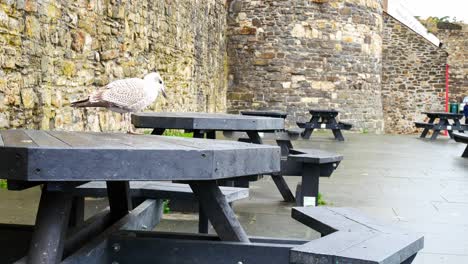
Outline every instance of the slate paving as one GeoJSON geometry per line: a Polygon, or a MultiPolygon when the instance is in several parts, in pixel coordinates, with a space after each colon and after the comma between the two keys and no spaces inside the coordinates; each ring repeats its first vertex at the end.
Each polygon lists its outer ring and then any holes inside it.
{"type": "MultiPolygon", "coordinates": [[[[344,154],[344,159],[331,178],[320,178],[320,190],[328,204],[356,208],[368,215],[384,222],[424,234],[425,238],[425,247],[415,260],[415,264],[468,263],[468,160],[460,157],[466,145],[457,143],[445,137],[440,137],[435,141],[419,139],[417,135],[402,136],[398,135],[380,135],[345,133],[346,142],[333,141],[331,133],[315,133],[311,139],[293,142],[296,148],[317,148],[344,154]]],[[[318,234],[292,219],[290,215],[291,204],[281,202],[281,196],[270,178],[266,176],[263,180],[252,183],[250,190],[250,198],[236,203],[235,210],[242,224],[249,235],[314,239],[318,234]]],[[[0,222],[33,224],[40,190],[36,188],[20,193],[0,190],[0,222]]],[[[158,230],[197,232],[196,216],[191,214],[171,214],[165,216],[158,230]]],[[[86,215],[88,215],[106,205],[105,201],[98,199],[88,199],[86,215]]],[[[290,186],[295,186],[300,177],[285,177],[290,186]]]]}

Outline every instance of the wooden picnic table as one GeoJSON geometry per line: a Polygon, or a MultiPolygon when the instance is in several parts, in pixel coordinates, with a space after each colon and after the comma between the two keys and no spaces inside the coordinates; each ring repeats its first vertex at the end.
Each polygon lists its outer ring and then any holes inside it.
{"type": "MultiPolygon", "coordinates": [[[[73,199],[72,194],[76,186],[89,181],[106,181],[107,189],[110,208],[110,223],[123,221],[132,209],[131,198],[129,191],[129,181],[180,180],[189,184],[221,240],[249,242],[249,239],[215,181],[254,174],[272,173],[280,170],[280,150],[277,146],[245,144],[240,142],[153,136],[133,135],[111,133],[67,132],[27,130],[0,130],[0,175],[18,189],[27,188],[36,184],[43,184],[43,188],[36,219],[35,229],[31,240],[27,259],[27,263],[60,263],[63,256],[64,248],[69,250],[71,244],[77,245],[79,239],[75,236],[72,243],[66,237],[73,199]]],[[[147,228],[141,218],[148,218],[147,211],[141,209],[134,213],[127,221],[136,221],[138,225],[147,228]]],[[[78,237],[89,237],[89,232],[78,232],[78,237]]],[[[81,259],[94,254],[82,252],[81,259]]],[[[150,207],[151,202],[141,206],[150,207]]],[[[89,229],[92,225],[83,225],[89,229]]]]}
{"type": "Polygon", "coordinates": [[[344,141],[344,138],[342,134],[341,130],[348,130],[352,128],[352,125],[347,123],[341,122],[337,122],[336,119],[339,113],[339,111],[332,109],[328,110],[318,109],[312,109],[308,111],[312,116],[309,122],[297,122],[297,125],[301,128],[305,128],[302,134],[302,138],[309,139],[315,129],[331,129],[333,133],[336,140],[340,141],[344,141]]]}
{"type": "MultiPolygon", "coordinates": [[[[137,128],[153,128],[152,135],[162,135],[166,129],[182,129],[188,132],[193,132],[193,137],[198,138],[203,138],[216,139],[216,131],[233,131],[246,132],[253,143],[259,144],[263,143],[259,133],[264,132],[270,132],[279,131],[284,129],[284,120],[280,118],[276,118],[253,116],[248,116],[218,113],[204,113],[182,112],[144,112],[132,114],[132,123],[137,128]]],[[[262,177],[258,175],[252,175],[251,177],[239,179],[235,182],[237,187],[249,187],[249,181],[256,180],[262,177]]],[[[232,185],[233,181],[226,184],[232,185]]]]}
{"type": "MultiPolygon", "coordinates": [[[[292,151],[291,132],[284,129],[284,119],[287,114],[282,112],[256,111],[243,111],[241,115],[210,113],[171,113],[149,112],[139,113],[132,115],[132,121],[136,128],[153,128],[153,134],[162,134],[167,129],[181,129],[194,132],[194,137],[205,137],[215,139],[217,130],[231,134],[239,132],[245,132],[249,138],[240,138],[241,141],[257,144],[264,144],[262,135],[270,135],[281,148],[282,159],[281,164],[281,172],[270,174],[278,190],[286,202],[295,202],[299,205],[304,205],[304,197],[315,197],[315,205],[317,200],[320,176],[330,176],[343,157],[338,154],[315,150],[311,153],[306,151],[296,150],[292,151]],[[283,176],[294,176],[302,176],[302,185],[295,197],[286,182],[283,176]]],[[[258,179],[254,177],[248,178],[244,177],[232,183],[228,181],[228,185],[234,184],[239,187],[249,187],[249,180],[258,179]]]]}
{"type": "Polygon", "coordinates": [[[458,113],[436,112],[421,112],[429,118],[429,122],[415,122],[415,126],[418,128],[424,128],[424,129],[420,136],[421,138],[425,138],[430,130],[434,130],[430,140],[435,140],[443,129],[447,131],[453,140],[453,131],[458,131],[463,133],[464,131],[468,129],[468,125],[462,125],[459,120],[463,118],[463,114],[458,113]],[[440,120],[436,123],[436,119],[440,120]],[[450,120],[454,120],[451,124],[450,120]]]}

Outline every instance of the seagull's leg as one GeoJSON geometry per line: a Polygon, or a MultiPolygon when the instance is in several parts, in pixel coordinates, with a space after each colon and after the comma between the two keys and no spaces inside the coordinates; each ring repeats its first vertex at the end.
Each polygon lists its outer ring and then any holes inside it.
{"type": "Polygon", "coordinates": [[[131,122],[131,113],[125,113],[129,116],[127,116],[128,128],[128,132],[126,133],[137,135],[142,135],[142,133],[138,133],[135,129],[134,125],[131,122]]]}

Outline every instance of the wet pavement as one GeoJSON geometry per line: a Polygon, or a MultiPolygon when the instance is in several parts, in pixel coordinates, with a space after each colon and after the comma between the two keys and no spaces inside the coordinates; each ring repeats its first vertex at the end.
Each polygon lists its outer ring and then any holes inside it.
{"type": "MultiPolygon", "coordinates": [[[[465,146],[443,136],[434,142],[419,139],[416,135],[404,136],[361,134],[345,133],[346,142],[337,142],[332,139],[331,133],[315,133],[310,141],[294,141],[294,146],[298,148],[317,148],[344,154],[344,159],[331,178],[320,178],[320,190],[329,206],[354,207],[369,216],[390,224],[423,234],[425,238],[425,247],[414,262],[418,264],[447,263],[468,263],[468,159],[460,158],[465,146]]],[[[235,203],[235,210],[248,234],[252,236],[264,236],[315,239],[319,234],[290,218],[292,204],[281,202],[281,197],[270,178],[266,176],[263,180],[253,183],[250,189],[250,199],[235,203]]],[[[19,192],[8,192],[0,189],[0,222],[13,223],[33,224],[40,190],[36,188],[27,191],[19,192]]],[[[176,231],[197,232],[197,219],[196,215],[171,213],[165,215],[163,221],[156,229],[176,231]]],[[[105,206],[105,201],[98,199],[88,199],[87,204],[87,215],[105,206]]],[[[288,183],[293,190],[299,179],[298,177],[286,177],[288,183]]]]}

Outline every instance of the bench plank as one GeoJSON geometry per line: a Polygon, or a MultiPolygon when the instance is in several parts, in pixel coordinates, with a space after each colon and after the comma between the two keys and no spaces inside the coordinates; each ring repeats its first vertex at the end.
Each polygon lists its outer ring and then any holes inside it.
{"type": "Polygon", "coordinates": [[[410,263],[419,250],[423,249],[424,243],[424,237],[418,234],[412,234],[398,228],[384,225],[370,218],[366,217],[354,210],[349,208],[317,207],[299,208],[295,207],[292,212],[292,217],[302,223],[320,232],[324,237],[299,246],[294,247],[291,251],[291,262],[297,264],[320,263],[326,264],[339,263],[372,263],[376,264],[399,263],[410,263]]]}
{"type": "MultiPolygon", "coordinates": [[[[178,199],[195,200],[194,195],[189,185],[185,184],[165,182],[154,182],[156,181],[145,182],[131,181],[130,183],[131,197],[141,197],[153,199],[178,199]]],[[[90,182],[79,186],[74,191],[74,195],[88,197],[107,197],[106,182],[90,182]]],[[[248,198],[249,194],[249,190],[247,188],[227,187],[220,187],[223,194],[230,203],[241,199],[248,198]]]]}
{"type": "Polygon", "coordinates": [[[343,156],[338,154],[317,149],[291,149],[288,158],[294,161],[307,163],[320,164],[339,162],[343,160],[343,156]]]}

